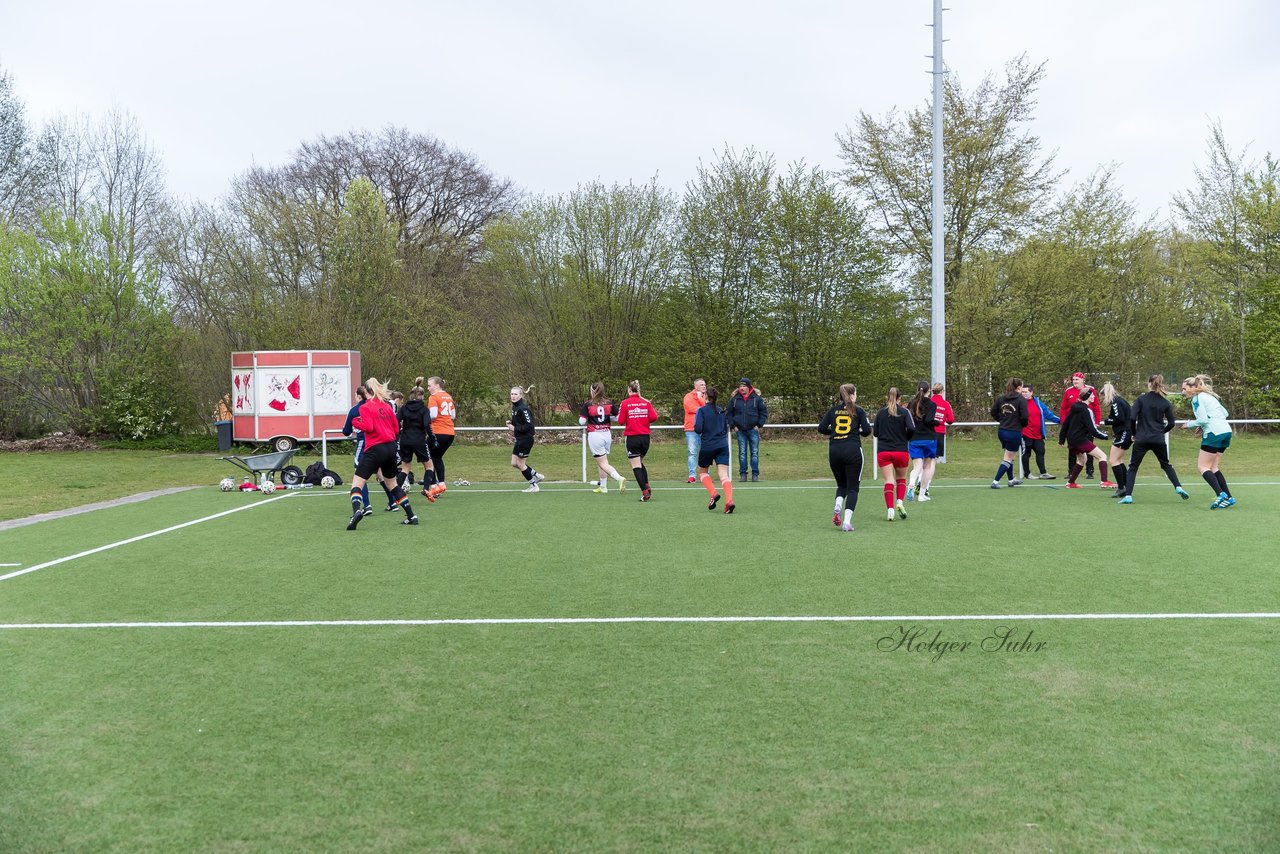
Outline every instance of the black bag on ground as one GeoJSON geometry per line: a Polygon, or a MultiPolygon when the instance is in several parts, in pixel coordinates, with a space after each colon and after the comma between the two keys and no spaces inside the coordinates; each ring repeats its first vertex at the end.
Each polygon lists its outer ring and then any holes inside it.
{"type": "Polygon", "coordinates": [[[324,467],[322,461],[317,461],[310,464],[306,469],[303,476],[303,482],[315,485],[321,485],[322,478],[327,475],[333,478],[335,487],[343,484],[342,478],[335,472],[324,467]]]}

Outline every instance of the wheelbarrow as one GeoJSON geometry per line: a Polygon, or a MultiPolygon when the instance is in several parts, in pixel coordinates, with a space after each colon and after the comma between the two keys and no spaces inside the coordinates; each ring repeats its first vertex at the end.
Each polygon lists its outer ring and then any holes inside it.
{"type": "Polygon", "coordinates": [[[256,483],[257,475],[265,474],[274,481],[274,474],[279,472],[282,485],[289,486],[300,484],[305,476],[301,468],[289,464],[297,449],[241,457],[235,455],[219,457],[254,477],[256,483]]]}

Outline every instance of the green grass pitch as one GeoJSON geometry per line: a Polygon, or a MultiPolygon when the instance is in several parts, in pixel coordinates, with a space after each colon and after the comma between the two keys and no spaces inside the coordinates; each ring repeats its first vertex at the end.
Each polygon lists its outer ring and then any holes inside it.
{"type": "MultiPolygon", "coordinates": [[[[563,482],[528,496],[514,479],[452,488],[435,506],[416,498],[423,525],[410,529],[380,508],[351,534],[344,491],[306,490],[263,497],[202,488],[0,532],[0,574],[49,565],[0,582],[0,850],[1019,850],[1275,850],[1280,843],[1280,621],[1273,616],[1139,619],[1140,615],[1280,613],[1279,551],[1273,531],[1280,500],[1277,477],[1233,472],[1239,507],[1210,512],[1208,488],[1179,460],[1192,500],[1183,502],[1157,478],[1144,478],[1133,506],[1118,508],[1102,489],[1031,483],[1016,490],[986,488],[995,456],[986,445],[969,478],[947,472],[906,521],[886,522],[879,484],[866,479],[851,535],[832,527],[830,481],[771,479],[735,488],[736,514],[708,513],[702,488],[664,479],[653,502],[563,482]],[[876,617],[891,620],[597,621],[606,618],[876,617]],[[114,624],[100,628],[13,628],[23,624],[114,624]],[[1053,615],[1109,615],[1127,619],[1053,619],[1053,615]]],[[[572,475],[573,453],[542,458],[572,475]]],[[[204,459],[207,484],[228,472],[204,459]]],[[[774,447],[773,470],[786,471],[786,450],[774,447]]]]}

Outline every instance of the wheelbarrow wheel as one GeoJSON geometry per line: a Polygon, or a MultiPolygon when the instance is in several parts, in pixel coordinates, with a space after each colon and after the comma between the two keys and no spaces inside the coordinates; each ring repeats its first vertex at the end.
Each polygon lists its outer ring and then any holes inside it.
{"type": "Polygon", "coordinates": [[[302,482],[304,475],[303,471],[299,467],[290,465],[281,470],[281,480],[283,484],[287,486],[296,485],[302,482]]]}

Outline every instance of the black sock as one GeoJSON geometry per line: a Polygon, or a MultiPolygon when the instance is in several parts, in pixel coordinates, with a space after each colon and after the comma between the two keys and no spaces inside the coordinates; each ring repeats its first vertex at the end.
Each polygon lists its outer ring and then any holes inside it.
{"type": "Polygon", "coordinates": [[[423,477],[422,484],[424,488],[430,488],[436,481],[434,471],[430,470],[426,470],[423,477]]]}
{"type": "Polygon", "coordinates": [[[531,467],[527,467],[520,472],[526,481],[531,481],[534,475],[534,471],[531,467]]]}
{"type": "Polygon", "coordinates": [[[1113,476],[1112,478],[1120,489],[1125,490],[1127,487],[1127,467],[1122,462],[1113,466],[1112,472],[1113,476]]]}
{"type": "Polygon", "coordinates": [[[397,488],[402,489],[405,484],[408,480],[408,473],[402,471],[397,473],[396,478],[396,482],[397,488]]]}
{"type": "Polygon", "coordinates": [[[350,501],[353,507],[353,513],[359,513],[363,511],[364,504],[363,497],[359,488],[353,487],[350,492],[350,501]]]}
{"type": "Polygon", "coordinates": [[[642,466],[637,468],[633,469],[633,474],[642,491],[649,489],[647,470],[642,466]]]}
{"type": "Polygon", "coordinates": [[[1207,470],[1201,474],[1203,478],[1216,495],[1222,491],[1215,472],[1207,470]]]}
{"type": "Polygon", "coordinates": [[[1220,471],[1215,472],[1218,483],[1220,488],[1219,491],[1231,497],[1231,493],[1227,485],[1225,478],[1220,471]]]}
{"type": "Polygon", "coordinates": [[[379,482],[387,496],[389,503],[394,500],[392,488],[388,486],[388,483],[384,480],[379,482]]]}

